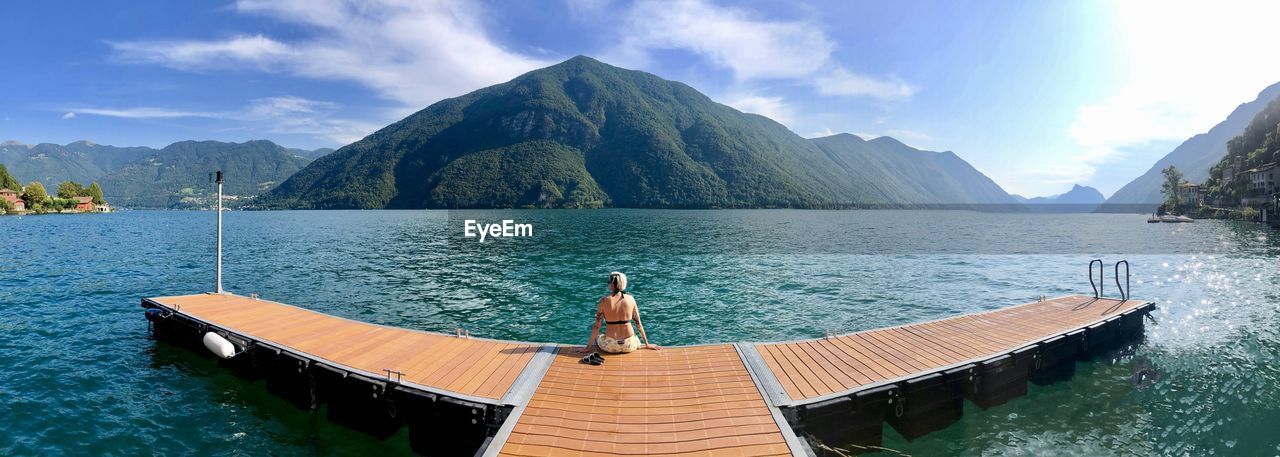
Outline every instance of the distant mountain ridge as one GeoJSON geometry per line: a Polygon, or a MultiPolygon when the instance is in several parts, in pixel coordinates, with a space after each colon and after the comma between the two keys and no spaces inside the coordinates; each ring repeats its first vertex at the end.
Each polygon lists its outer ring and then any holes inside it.
{"type": "Polygon", "coordinates": [[[836,207],[954,205],[1016,205],[1013,198],[955,154],[919,151],[887,137],[867,142],[850,134],[807,140],[764,116],[744,113],[716,102],[687,85],[580,56],[459,97],[443,100],[315,161],[261,198],[260,204],[275,208],[479,208],[502,207],[596,207],[603,206],[693,208],[740,207],[836,207]]]}
{"type": "Polygon", "coordinates": [[[108,174],[100,180],[108,200],[119,206],[150,208],[173,208],[208,205],[212,188],[208,179],[208,173],[222,169],[228,178],[224,186],[224,194],[234,196],[232,206],[248,203],[241,199],[255,196],[274,187],[305,166],[311,161],[269,141],[258,140],[241,143],[228,143],[213,141],[185,141],[172,144],[108,174]]]}
{"type": "Polygon", "coordinates": [[[324,156],[335,151],[333,148],[321,148],[313,150],[308,150],[296,148],[287,148],[286,150],[291,153],[310,160],[313,160],[324,156]]]}
{"type": "Polygon", "coordinates": [[[878,183],[874,190],[885,201],[913,204],[941,204],[945,205],[984,204],[1008,205],[1015,201],[999,185],[950,151],[936,152],[915,149],[891,137],[883,136],[868,141],[848,132],[831,136],[809,139],[812,143],[839,163],[855,179],[878,183]],[[887,175],[897,179],[882,179],[887,175]]]}
{"type": "Polygon", "coordinates": [[[1251,120],[1266,107],[1268,102],[1280,96],[1280,83],[1276,83],[1262,90],[1255,100],[1240,105],[1224,120],[1205,133],[1191,137],[1153,165],[1149,170],[1114,193],[1104,204],[1100,211],[1139,212],[1150,211],[1164,200],[1161,191],[1162,176],[1161,170],[1171,165],[1177,167],[1183,174],[1186,180],[1196,183],[1204,183],[1209,176],[1209,170],[1227,154],[1227,142],[1242,133],[1251,120]]]}
{"type": "Polygon", "coordinates": [[[107,200],[116,206],[159,208],[167,208],[197,205],[201,195],[208,193],[208,185],[200,185],[210,171],[221,168],[233,176],[226,186],[229,195],[252,197],[277,184],[311,161],[310,156],[320,156],[333,150],[325,148],[312,151],[283,148],[269,141],[260,140],[241,143],[209,141],[185,141],[172,144],[162,149],[146,147],[118,147],[79,141],[64,145],[46,143],[27,145],[10,140],[0,144],[0,163],[5,164],[13,175],[22,182],[39,181],[48,189],[55,189],[57,184],[68,180],[83,183],[100,182],[107,200]]]}
{"type": "Polygon", "coordinates": [[[1076,184],[1067,192],[1050,196],[1026,198],[1016,194],[1012,196],[1035,212],[1094,212],[1106,200],[1100,191],[1092,187],[1076,184]]]}
{"type": "Polygon", "coordinates": [[[139,159],[143,155],[155,150],[150,148],[128,148],[102,147],[86,142],[76,142],[64,146],[50,143],[27,145],[9,141],[0,146],[0,163],[4,163],[15,177],[25,183],[32,181],[40,181],[46,188],[53,189],[60,182],[70,180],[83,183],[99,179],[109,171],[105,168],[139,159]]]}

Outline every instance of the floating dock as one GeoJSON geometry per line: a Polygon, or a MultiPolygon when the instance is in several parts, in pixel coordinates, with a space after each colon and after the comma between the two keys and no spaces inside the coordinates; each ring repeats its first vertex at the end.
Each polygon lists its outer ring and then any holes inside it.
{"type": "Polygon", "coordinates": [[[383,439],[407,426],[411,448],[421,454],[506,456],[601,455],[813,455],[818,443],[879,445],[885,422],[909,440],[948,426],[961,417],[964,399],[987,409],[1026,393],[1028,383],[1046,384],[1070,378],[1077,360],[1089,360],[1141,338],[1144,317],[1155,305],[1141,300],[1070,296],[938,320],[804,341],[687,346],[607,356],[605,365],[580,365],[582,347],[492,340],[388,327],[345,319],[275,302],[230,294],[200,294],[142,299],[142,306],[157,338],[209,355],[208,340],[228,342],[235,355],[218,363],[249,379],[265,378],[269,390],[308,411],[326,404],[329,418],[383,439]]]}

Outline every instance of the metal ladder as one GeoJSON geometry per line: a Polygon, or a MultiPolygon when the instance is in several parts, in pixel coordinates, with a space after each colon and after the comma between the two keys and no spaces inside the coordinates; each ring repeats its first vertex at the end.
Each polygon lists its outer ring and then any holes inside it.
{"type": "MultiPolygon", "coordinates": [[[[1105,264],[1102,259],[1093,259],[1089,264],[1089,280],[1094,292],[1094,299],[1105,298],[1105,264]],[[1098,264],[1097,282],[1094,281],[1094,265],[1098,264]]],[[[1122,260],[1115,263],[1114,268],[1114,279],[1116,287],[1119,290],[1121,301],[1128,301],[1130,294],[1130,266],[1128,260],[1122,260]],[[1125,282],[1121,285],[1119,273],[1121,265],[1124,265],[1125,275],[1125,282]]]]}

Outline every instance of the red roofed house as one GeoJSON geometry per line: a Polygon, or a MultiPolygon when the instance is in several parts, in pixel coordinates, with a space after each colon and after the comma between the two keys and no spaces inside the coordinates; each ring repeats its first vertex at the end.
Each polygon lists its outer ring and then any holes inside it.
{"type": "Polygon", "coordinates": [[[17,191],[6,189],[0,189],[0,198],[1,198],[9,202],[13,207],[15,211],[25,211],[25,202],[19,198],[17,191]]]}
{"type": "Polygon", "coordinates": [[[85,212],[90,212],[94,211],[93,197],[81,196],[77,196],[79,197],[74,197],[78,204],[75,206],[75,210],[85,212]]]}

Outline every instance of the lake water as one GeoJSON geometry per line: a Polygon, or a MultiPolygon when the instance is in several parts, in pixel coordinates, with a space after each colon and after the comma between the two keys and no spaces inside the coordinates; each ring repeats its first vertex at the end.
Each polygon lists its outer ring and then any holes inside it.
{"type": "MultiPolygon", "coordinates": [[[[908,443],[886,426],[885,447],[913,454],[1049,455],[1056,454],[1280,455],[1280,324],[1280,234],[1255,224],[1215,221],[1186,224],[1146,224],[1142,215],[1060,215],[992,214],[957,211],[789,211],[533,210],[525,211],[397,211],[227,212],[224,283],[227,289],[378,324],[448,332],[461,326],[482,337],[577,344],[586,340],[593,308],[611,269],[627,272],[653,342],[666,345],[807,338],[926,320],[1032,301],[1041,295],[1088,294],[1087,263],[1094,257],[1132,262],[1132,296],[1160,303],[1145,345],[1114,360],[1082,364],[1073,380],[1047,387],[1032,386],[1029,395],[985,412],[967,403],[963,420],[944,430],[908,443]],[[533,237],[478,240],[461,236],[466,218],[491,223],[507,219],[534,225],[533,237]],[[1155,371],[1157,382],[1134,384],[1139,368],[1155,371]]],[[[0,401],[0,455],[87,454],[93,455],[186,454],[276,455],[408,453],[404,433],[384,443],[295,409],[266,392],[264,385],[239,380],[206,359],[149,339],[138,300],[143,297],[212,290],[212,213],[127,211],[113,214],[0,217],[0,401]]],[[[1109,268],[1107,291],[1115,295],[1109,268]]]]}

